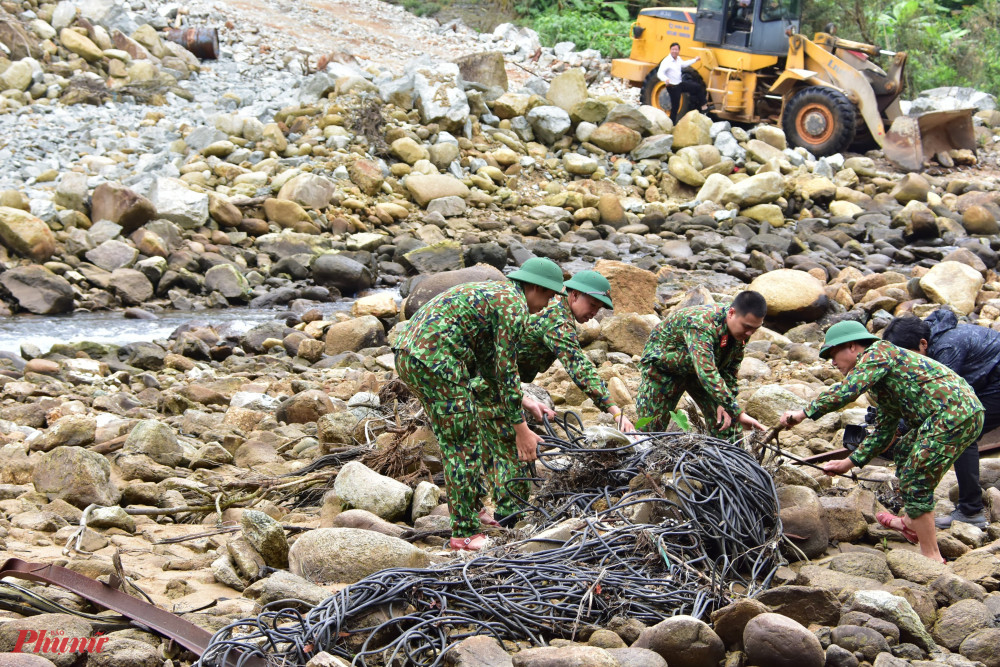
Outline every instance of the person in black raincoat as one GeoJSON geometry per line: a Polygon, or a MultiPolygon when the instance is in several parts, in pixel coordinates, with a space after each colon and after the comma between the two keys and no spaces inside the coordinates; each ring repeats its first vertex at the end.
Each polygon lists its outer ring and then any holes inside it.
{"type": "Polygon", "coordinates": [[[954,463],[959,489],[959,498],[955,509],[950,515],[936,519],[937,528],[948,528],[953,521],[961,521],[982,527],[987,524],[979,479],[979,454],[978,443],[982,435],[1000,426],[1000,332],[984,327],[971,324],[959,324],[957,316],[950,310],[943,308],[935,311],[923,320],[913,316],[898,317],[891,321],[882,334],[884,339],[904,348],[921,353],[949,367],[969,383],[985,408],[985,423],[979,437],[954,463]]]}

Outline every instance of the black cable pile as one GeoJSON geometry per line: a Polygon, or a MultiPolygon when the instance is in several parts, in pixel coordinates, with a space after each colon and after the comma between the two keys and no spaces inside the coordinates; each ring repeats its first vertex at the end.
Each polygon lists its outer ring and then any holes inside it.
{"type": "Polygon", "coordinates": [[[563,424],[569,439],[557,438],[551,430],[540,462],[553,471],[522,518],[544,530],[561,521],[573,518],[571,538],[514,542],[435,569],[397,569],[381,571],[342,590],[304,614],[288,608],[289,600],[272,603],[257,617],[239,621],[217,632],[199,665],[237,664],[253,655],[268,658],[276,664],[303,664],[321,650],[343,657],[358,665],[441,665],[447,649],[468,636],[485,633],[498,639],[543,644],[553,638],[575,638],[581,629],[605,626],[616,615],[652,624],[677,613],[702,617],[736,595],[752,595],[768,586],[779,562],[780,525],[773,481],[748,452],[720,440],[687,434],[645,434],[637,443],[600,449],[588,448],[581,429],[563,424]],[[587,487],[572,488],[568,482],[587,480],[587,487]]]}

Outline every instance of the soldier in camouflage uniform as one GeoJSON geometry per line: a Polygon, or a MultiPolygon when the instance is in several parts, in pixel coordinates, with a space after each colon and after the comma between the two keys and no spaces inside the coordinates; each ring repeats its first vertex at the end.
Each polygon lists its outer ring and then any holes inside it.
{"type": "Polygon", "coordinates": [[[762,294],[746,290],[737,296],[729,307],[719,305],[687,307],[670,314],[654,328],[646,344],[640,363],[641,378],[637,401],[637,413],[640,419],[650,418],[647,431],[664,431],[670,422],[669,412],[673,410],[682,394],[687,391],[705,416],[712,436],[732,441],[741,437],[736,423],[763,430],[764,426],[739,409],[736,399],[736,378],[748,339],[762,325],[767,306],[762,294]]]}
{"type": "Polygon", "coordinates": [[[488,387],[499,399],[499,411],[515,431],[518,454],[524,460],[534,460],[539,437],[530,431],[522,417],[522,398],[517,370],[515,345],[523,333],[528,314],[543,309],[553,295],[562,292],[562,271],[553,261],[541,258],[531,258],[509,276],[510,280],[459,285],[438,295],[422,306],[402,330],[394,345],[396,370],[423,405],[441,449],[450,509],[452,514],[452,548],[474,550],[485,547],[486,538],[480,534],[476,504],[482,492],[484,446],[477,408],[472,391],[470,369],[476,369],[488,387]]]}
{"type": "MultiPolygon", "coordinates": [[[[611,399],[606,384],[598,374],[594,365],[582,350],[577,333],[576,322],[587,322],[595,316],[602,306],[612,308],[609,281],[596,271],[582,271],[563,284],[568,296],[552,303],[540,312],[529,316],[524,335],[516,343],[519,376],[522,382],[531,383],[537,374],[546,371],[557,358],[572,380],[599,408],[608,412],[618,420],[619,429],[627,432],[635,429],[611,399]]],[[[527,500],[530,489],[523,465],[517,460],[514,433],[497,408],[498,400],[477,380],[476,393],[480,413],[484,419],[487,451],[486,474],[491,477],[498,518],[503,518],[518,510],[518,499],[527,500]]]]}
{"type": "Polygon", "coordinates": [[[855,465],[862,467],[890,445],[901,417],[912,427],[897,441],[895,459],[905,512],[900,518],[885,512],[876,516],[880,524],[901,532],[911,542],[919,542],[922,554],[938,562],[943,561],[937,545],[933,516],[935,487],[956,458],[977,438],[983,424],[983,408],[970,385],[953,371],[936,361],[877,338],[858,322],[842,321],[829,328],[820,356],[830,359],[845,376],[843,381],[822,393],[804,410],[786,412],[781,419],[782,426],[792,426],[807,418],[815,418],[843,407],[866,392],[879,409],[874,431],[848,458],[826,463],[823,467],[828,474],[843,474],[855,465]]]}

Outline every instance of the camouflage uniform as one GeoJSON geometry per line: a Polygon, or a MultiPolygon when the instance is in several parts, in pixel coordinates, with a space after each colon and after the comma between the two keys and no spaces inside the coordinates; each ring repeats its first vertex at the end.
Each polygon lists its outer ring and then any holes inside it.
{"type": "Polygon", "coordinates": [[[824,392],[805,409],[806,416],[812,419],[843,407],[866,392],[879,409],[874,431],[849,458],[860,468],[890,445],[901,417],[914,428],[901,437],[896,447],[895,461],[905,508],[908,516],[913,519],[935,508],[934,489],[953,462],[978,436],[983,424],[983,407],[967,382],[945,366],[925,356],[902,349],[886,341],[873,341],[859,357],[856,365],[841,383],[824,392]]]}
{"type": "MultiPolygon", "coordinates": [[[[597,407],[606,412],[612,404],[606,385],[598,374],[594,365],[582,350],[578,338],[575,318],[566,299],[554,302],[538,313],[529,316],[523,336],[519,338],[516,345],[519,374],[522,382],[532,382],[537,374],[547,370],[557,358],[575,384],[591,398],[597,407]]],[[[531,485],[525,478],[525,466],[517,458],[515,434],[511,425],[495,408],[496,399],[478,379],[475,384],[478,407],[485,426],[486,460],[486,473],[491,479],[497,505],[497,516],[505,516],[517,511],[518,499],[527,500],[531,485]]]]}
{"type": "Polygon", "coordinates": [[[517,372],[515,344],[522,334],[529,313],[522,288],[512,280],[458,285],[436,296],[421,308],[403,329],[394,346],[397,372],[418,397],[426,411],[441,448],[454,537],[468,537],[479,532],[477,505],[482,492],[484,445],[478,410],[471,386],[473,372],[478,372],[486,389],[497,399],[495,408],[500,418],[512,425],[522,422],[520,385],[517,372]]]}
{"type": "Polygon", "coordinates": [[[671,314],[653,330],[646,344],[640,362],[641,378],[636,407],[639,418],[651,418],[647,431],[664,431],[669,423],[669,412],[674,409],[682,393],[686,390],[704,414],[711,436],[733,441],[741,437],[740,429],[735,420],[741,411],[736,400],[736,374],[744,356],[745,344],[731,335],[726,324],[728,304],[683,308],[671,314]],[[716,424],[716,412],[719,405],[729,412],[734,421],[728,429],[723,429],[716,424]]]}

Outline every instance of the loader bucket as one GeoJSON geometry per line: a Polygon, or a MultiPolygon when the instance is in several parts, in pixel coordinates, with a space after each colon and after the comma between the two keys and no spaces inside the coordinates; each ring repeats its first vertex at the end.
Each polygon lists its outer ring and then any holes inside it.
{"type": "Polygon", "coordinates": [[[927,112],[919,116],[899,116],[893,122],[883,141],[883,151],[887,159],[895,166],[905,171],[921,171],[925,160],[937,154],[955,149],[964,149],[975,150],[976,144],[972,120],[974,109],[961,109],[963,110],[927,112]]]}

